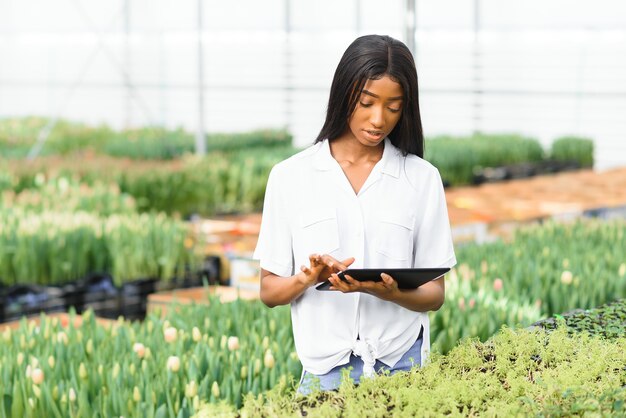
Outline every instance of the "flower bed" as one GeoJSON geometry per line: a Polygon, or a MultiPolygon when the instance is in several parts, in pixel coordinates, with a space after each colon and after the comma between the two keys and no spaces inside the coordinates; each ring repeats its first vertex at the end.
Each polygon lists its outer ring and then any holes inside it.
{"type": "Polygon", "coordinates": [[[102,217],[86,212],[67,213],[49,212],[36,213],[15,209],[0,211],[0,282],[6,285],[23,283],[49,285],[63,284],[94,272],[109,272],[119,287],[124,281],[148,278],[172,279],[185,265],[198,263],[199,255],[190,250],[192,245],[187,224],[168,218],[162,214],[131,214],[102,217]]]}
{"type": "Polygon", "coordinates": [[[605,222],[597,220],[582,220],[569,224],[561,224],[554,222],[518,229],[512,242],[500,241],[482,245],[471,244],[457,248],[457,258],[460,263],[447,277],[446,288],[446,302],[439,311],[431,315],[431,333],[433,345],[443,352],[448,352],[463,336],[478,336],[483,342],[504,324],[511,326],[518,324],[527,326],[540,319],[578,308],[585,309],[601,305],[617,298],[626,297],[626,263],[623,250],[626,246],[626,222],[619,220],[605,222]]]}
{"type": "Polygon", "coordinates": [[[8,188],[0,196],[0,284],[7,288],[0,290],[0,322],[40,312],[66,311],[70,306],[80,311],[92,307],[98,316],[115,317],[121,314],[131,318],[142,318],[145,314],[148,294],[162,288],[202,285],[202,277],[210,282],[219,280],[219,265],[203,259],[202,249],[196,243],[190,225],[162,214],[149,213],[137,214],[135,200],[114,184],[107,186],[97,180],[92,186],[79,182],[74,178],[61,177],[46,180],[41,173],[34,178],[34,186],[16,193],[8,188]]]}
{"type": "Polygon", "coordinates": [[[66,311],[71,306],[80,312],[91,307],[99,316],[116,317],[121,314],[133,318],[142,318],[146,313],[147,295],[161,288],[183,284],[187,278],[202,276],[202,254],[192,238],[188,225],[160,214],[117,214],[104,217],[85,212],[58,212],[15,209],[0,210],[0,282],[5,288],[0,290],[0,322],[42,312],[66,311]]]}
{"type": "Polygon", "coordinates": [[[403,416],[584,416],[623,416],[626,412],[626,324],[624,318],[626,303],[622,302],[587,311],[584,317],[579,314],[569,316],[567,321],[557,318],[550,323],[560,323],[549,333],[539,329],[514,331],[506,328],[485,343],[472,339],[466,339],[445,356],[435,354],[428,365],[421,369],[416,368],[409,372],[363,380],[358,387],[345,379],[338,391],[316,392],[306,397],[294,395],[294,382],[282,384],[261,396],[247,395],[240,410],[226,404],[204,404],[195,417],[245,417],[258,416],[295,417],[299,416],[316,417],[365,416],[372,417],[403,416]],[[607,312],[616,320],[612,325],[617,332],[599,337],[587,332],[590,328],[598,332],[605,325],[607,312]]]}
{"type": "Polygon", "coordinates": [[[18,328],[0,332],[0,376],[5,384],[0,391],[0,416],[134,416],[174,416],[198,413],[213,417],[219,411],[230,416],[300,416],[332,416],[343,413],[349,416],[428,415],[452,414],[461,416],[551,414],[569,415],[586,412],[619,413],[624,399],[626,352],[624,305],[587,311],[587,324],[606,317],[607,308],[622,320],[619,330],[606,339],[573,333],[562,327],[549,335],[540,330],[505,330],[483,344],[475,338],[466,339],[446,355],[434,353],[429,367],[365,382],[357,387],[346,382],[339,391],[294,398],[295,385],[300,374],[300,364],[294,351],[288,307],[268,309],[259,302],[236,301],[224,305],[211,295],[208,306],[179,306],[162,319],[156,312],[142,323],[121,321],[101,325],[91,313],[84,314],[80,325],[72,314],[64,322],[42,315],[38,323],[23,320],[18,328]]]}
{"type": "Polygon", "coordinates": [[[593,309],[578,309],[559,315],[536,322],[531,326],[543,328],[549,331],[555,330],[560,325],[566,325],[567,330],[570,335],[583,332],[609,339],[621,338],[626,337],[626,299],[621,299],[593,309]]]}
{"type": "Polygon", "coordinates": [[[0,187],[0,208],[19,208],[29,212],[39,213],[44,211],[67,212],[77,212],[81,211],[106,216],[114,214],[130,214],[137,213],[136,202],[134,198],[126,193],[122,193],[116,183],[106,184],[96,180],[91,185],[79,182],[75,178],[61,177],[46,179],[42,173],[34,177],[33,185],[18,192],[14,191],[16,177],[7,175],[7,184],[11,184],[3,192],[0,187]]]}
{"type": "Polygon", "coordinates": [[[280,147],[261,151],[250,149],[226,153],[214,152],[201,159],[191,156],[177,160],[164,162],[146,161],[134,161],[98,156],[82,159],[68,159],[58,157],[40,158],[26,165],[19,161],[0,160],[0,190],[11,190],[15,193],[38,187],[38,178],[56,182],[60,178],[72,178],[88,187],[99,183],[112,184],[122,193],[133,197],[136,209],[141,212],[160,212],[187,217],[193,214],[210,215],[218,213],[247,212],[261,209],[268,175],[273,165],[296,152],[292,147],[280,147]]]}
{"type": "MultiPolygon", "coordinates": [[[[0,191],[9,188],[17,192],[32,187],[35,177],[42,174],[49,178],[77,176],[83,183],[92,184],[97,180],[114,183],[124,192],[134,197],[139,211],[162,211],[187,217],[193,214],[210,215],[218,213],[248,212],[261,209],[268,174],[273,165],[297,152],[289,133],[281,130],[266,130],[234,134],[214,134],[207,137],[208,154],[203,158],[192,156],[195,136],[181,129],[172,130],[150,127],[117,132],[105,126],[93,127],[61,120],[46,143],[42,157],[25,166],[20,160],[0,160],[0,191]],[[73,155],[78,152],[85,154],[79,159],[73,155]]],[[[425,158],[439,168],[447,185],[460,185],[497,179],[516,178],[574,167],[589,167],[593,165],[593,141],[587,138],[567,137],[556,139],[551,150],[544,150],[537,139],[508,134],[482,134],[465,137],[447,136],[426,139],[425,158]]],[[[10,158],[24,157],[38,134],[48,121],[42,118],[0,119],[0,154],[10,158]]]]}
{"type": "MultiPolygon", "coordinates": [[[[69,155],[81,152],[96,153],[136,159],[170,159],[194,152],[195,148],[195,135],[182,129],[168,129],[160,127],[144,127],[116,131],[105,125],[94,126],[62,119],[55,121],[53,128],[41,151],[41,155],[69,155]]],[[[40,117],[0,118],[0,154],[10,158],[24,158],[35,143],[38,135],[51,121],[46,118],[40,117]]],[[[207,148],[212,151],[221,151],[259,147],[265,148],[291,146],[292,136],[283,130],[272,130],[268,129],[249,132],[224,134],[207,134],[207,148]]]]}
{"type": "Polygon", "coordinates": [[[112,326],[101,326],[89,311],[82,318],[82,325],[76,328],[72,315],[66,328],[58,320],[42,315],[39,324],[23,320],[18,329],[8,329],[0,334],[0,374],[3,384],[0,390],[0,416],[179,416],[187,416],[198,408],[200,400],[216,401],[221,399],[239,406],[245,393],[257,394],[272,388],[282,379],[299,374],[300,364],[294,352],[287,307],[269,310],[259,302],[235,302],[221,305],[217,298],[211,298],[209,306],[182,306],[164,319],[152,314],[143,322],[128,323],[121,320],[112,326]]]}
{"type": "MultiPolygon", "coordinates": [[[[39,327],[25,323],[16,331],[5,331],[0,338],[0,379],[9,383],[0,390],[0,412],[12,417],[25,411],[35,416],[69,410],[80,416],[134,416],[138,414],[172,416],[193,413],[202,401],[217,402],[221,399],[239,408],[246,393],[258,394],[282,381],[275,395],[294,390],[288,386],[300,375],[300,364],[294,352],[288,307],[268,309],[259,302],[222,304],[212,300],[208,307],[190,306],[172,310],[167,323],[155,314],[142,323],[121,323],[110,329],[102,329],[88,315],[82,329],[62,329],[60,324],[43,319],[39,327]]],[[[445,306],[432,316],[432,337],[435,351],[452,352],[460,337],[471,336],[486,340],[504,324],[525,326],[554,313],[598,305],[626,294],[626,266],[621,249],[626,247],[626,222],[585,221],[565,225],[552,223],[520,230],[513,241],[460,247],[457,256],[461,263],[448,277],[445,306]]],[[[577,381],[553,382],[561,398],[550,392],[541,394],[536,386],[525,388],[520,376],[512,376],[508,383],[537,394],[518,413],[539,413],[561,407],[567,414],[592,403],[600,411],[611,411],[603,399],[619,402],[621,394],[613,392],[614,376],[602,367],[592,369],[606,375],[606,392],[578,392],[577,381]]],[[[509,389],[500,392],[494,378],[509,378],[497,373],[484,382],[495,387],[500,405],[483,400],[474,405],[464,393],[477,393],[472,389],[459,387],[460,399],[440,401],[462,414],[480,410],[486,414],[505,404],[514,405],[509,389]]],[[[382,412],[411,405],[409,388],[433,383],[422,376],[415,380],[406,380],[388,389],[371,386],[381,393],[406,393],[392,402],[376,398],[382,412]]],[[[243,410],[266,412],[277,403],[282,406],[309,409],[314,404],[324,411],[331,406],[313,398],[312,404],[293,403],[290,397],[266,403],[268,397],[247,402],[243,410]]],[[[545,362],[534,365],[524,358],[520,364],[504,364],[515,372],[521,367],[529,367],[545,381],[557,372],[568,376],[564,364],[553,373],[545,368],[545,362]]],[[[614,353],[612,346],[599,347],[593,341],[581,351],[614,353]]],[[[552,344],[545,337],[537,343],[521,333],[517,345],[552,344]]],[[[623,309],[610,308],[600,316],[623,320],[623,309]]],[[[463,349],[467,352],[491,349],[489,343],[482,345],[475,341],[463,349]]],[[[623,335],[612,323],[603,326],[612,336],[623,335]]],[[[346,398],[331,398],[333,403],[352,408],[346,398]]],[[[558,343],[571,348],[587,341],[570,343],[562,339],[558,343]]],[[[360,397],[372,397],[371,392],[355,392],[360,397]]],[[[567,355],[572,359],[581,353],[574,350],[567,355]]],[[[470,356],[482,369],[486,364],[470,356]]]]}

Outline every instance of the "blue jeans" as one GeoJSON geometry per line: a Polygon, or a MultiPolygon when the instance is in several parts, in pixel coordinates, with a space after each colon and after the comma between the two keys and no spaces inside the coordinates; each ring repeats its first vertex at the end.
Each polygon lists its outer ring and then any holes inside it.
{"type": "MultiPolygon", "coordinates": [[[[337,366],[324,375],[315,375],[306,371],[303,372],[297,392],[303,395],[307,395],[317,388],[323,391],[334,390],[340,386],[342,374],[342,370],[350,368],[350,378],[355,384],[359,384],[363,371],[363,362],[360,357],[351,354],[349,363],[337,366]]],[[[392,368],[377,359],[374,368],[378,374],[385,370],[389,370],[390,374],[394,374],[400,371],[408,371],[415,365],[421,365],[421,349],[423,340],[421,332],[420,335],[411,347],[392,368]]]]}

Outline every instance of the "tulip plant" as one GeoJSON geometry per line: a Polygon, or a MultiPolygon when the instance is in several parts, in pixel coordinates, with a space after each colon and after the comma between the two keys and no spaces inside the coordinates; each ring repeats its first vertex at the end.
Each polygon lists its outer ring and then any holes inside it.
{"type": "Polygon", "coordinates": [[[44,212],[36,213],[15,208],[0,210],[0,278],[5,285],[21,283],[46,284],[61,284],[84,276],[89,273],[106,271],[112,274],[118,285],[123,281],[144,278],[159,278],[169,280],[186,264],[195,266],[201,256],[194,251],[187,224],[168,218],[163,214],[124,214],[102,217],[86,212],[44,212]]]}
{"type": "MultiPolygon", "coordinates": [[[[188,416],[197,410],[199,403],[224,401],[239,407],[246,393],[258,394],[276,385],[298,379],[301,367],[294,348],[288,307],[268,309],[260,301],[223,304],[210,298],[208,306],[189,306],[170,309],[166,320],[153,313],[143,322],[128,323],[121,320],[111,327],[103,327],[88,313],[81,328],[64,327],[56,320],[43,316],[39,326],[24,320],[19,329],[0,333],[0,380],[3,384],[0,395],[0,416],[188,416]]],[[[622,250],[626,247],[626,223],[622,221],[603,222],[588,220],[565,224],[549,223],[519,230],[512,241],[460,247],[456,250],[459,263],[447,277],[446,302],[439,311],[432,313],[431,336],[435,351],[448,352],[462,337],[471,336],[485,340],[504,324],[527,326],[541,318],[579,308],[589,308],[626,296],[626,261],[622,250]]],[[[111,217],[105,227],[116,228],[126,221],[122,218],[111,217]]],[[[119,255],[128,251],[123,242],[133,239],[128,235],[117,242],[119,255]]],[[[87,214],[76,217],[81,225],[90,223],[87,214]]],[[[12,222],[1,222],[0,228],[13,228],[12,222]]],[[[42,218],[48,231],[55,223],[42,218]]],[[[139,230],[148,228],[136,218],[139,230]]],[[[37,221],[32,220],[27,227],[37,228],[37,221]]]]}
{"type": "MultiPolygon", "coordinates": [[[[87,151],[89,155],[95,153],[137,159],[153,159],[162,160],[176,158],[194,151],[194,134],[181,128],[171,129],[155,126],[150,126],[116,131],[106,125],[93,126],[58,118],[42,150],[40,155],[71,155],[87,151]]],[[[24,158],[36,140],[37,136],[49,122],[45,117],[0,118],[0,155],[12,158],[24,158]]],[[[293,137],[284,130],[267,129],[238,133],[212,133],[207,136],[207,145],[209,150],[229,150],[256,147],[268,148],[290,145],[293,137]]]]}
{"type": "Polygon", "coordinates": [[[518,324],[529,325],[541,318],[563,313],[577,308],[588,309],[626,296],[626,222],[617,220],[606,222],[598,220],[588,220],[565,224],[551,222],[519,229],[511,242],[502,241],[481,245],[468,245],[457,248],[457,259],[460,263],[448,274],[446,286],[446,302],[439,311],[431,315],[431,337],[440,351],[448,352],[462,336],[477,336],[484,341],[504,324],[512,326],[518,324]]]}
{"type": "Polygon", "coordinates": [[[8,189],[2,192],[0,188],[0,208],[17,207],[32,212],[54,211],[70,212],[83,211],[106,216],[113,214],[123,214],[136,213],[136,203],[134,198],[128,194],[121,192],[118,185],[114,183],[107,185],[97,181],[90,185],[80,182],[75,179],[62,176],[48,179],[40,172],[35,178],[34,187],[22,190],[16,193],[13,189],[8,189]]]}
{"type": "Polygon", "coordinates": [[[222,400],[234,405],[241,405],[245,393],[258,394],[273,387],[282,379],[299,376],[300,364],[294,350],[288,307],[269,310],[259,302],[238,301],[222,305],[217,298],[211,298],[208,306],[182,306],[166,319],[151,314],[142,322],[127,323],[120,319],[111,326],[99,325],[90,311],[83,315],[82,327],[64,326],[58,319],[42,316],[39,326],[24,319],[17,330],[8,329],[0,334],[0,378],[3,383],[0,399],[0,417],[59,417],[128,416],[165,417],[188,416],[196,410],[201,400],[215,402],[222,400]]]}
{"type": "MultiPolygon", "coordinates": [[[[23,193],[25,189],[40,189],[41,180],[52,182],[68,182],[64,178],[79,182],[81,190],[104,183],[116,185],[113,191],[120,190],[122,196],[133,196],[135,209],[140,212],[161,212],[186,217],[192,214],[210,215],[227,212],[247,212],[261,209],[268,175],[274,164],[294,154],[297,150],[289,146],[276,146],[266,149],[247,149],[225,152],[215,151],[202,158],[187,156],[174,161],[155,162],[151,161],[136,161],[131,164],[126,160],[100,156],[83,160],[50,158],[41,158],[26,166],[19,161],[0,161],[0,194],[4,189],[11,201],[17,200],[12,195],[23,193]]],[[[103,205],[99,199],[81,197],[81,200],[97,201],[89,204],[96,209],[103,205]]],[[[113,194],[113,202],[124,199],[113,194]]],[[[73,206],[88,210],[85,204],[73,206]]],[[[125,203],[116,206],[126,207],[125,203]]],[[[115,212],[109,208],[109,213],[115,212]]]]}

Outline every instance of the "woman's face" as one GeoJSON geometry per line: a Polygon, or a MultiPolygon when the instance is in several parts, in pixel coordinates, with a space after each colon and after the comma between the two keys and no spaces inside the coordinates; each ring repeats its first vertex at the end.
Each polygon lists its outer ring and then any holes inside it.
{"type": "Polygon", "coordinates": [[[378,146],[384,139],[394,128],[398,122],[401,116],[403,104],[403,90],[400,84],[385,75],[381,78],[377,80],[369,79],[365,84],[355,108],[348,122],[350,134],[363,145],[368,146],[378,146]]]}

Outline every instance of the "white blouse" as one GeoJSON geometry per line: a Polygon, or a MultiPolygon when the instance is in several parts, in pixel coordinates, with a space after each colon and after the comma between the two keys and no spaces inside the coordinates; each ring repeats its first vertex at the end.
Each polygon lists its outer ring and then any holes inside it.
{"type": "MultiPolygon", "coordinates": [[[[355,257],[352,268],[452,267],[456,264],[443,186],[438,170],[428,162],[412,154],[405,156],[386,137],[382,159],[374,167],[359,193],[355,193],[337,161],[332,157],[327,139],[314,145],[278,164],[271,171],[266,190],[261,228],[254,258],[259,260],[262,268],[279,276],[288,277],[296,273],[301,265],[309,265],[309,254],[329,254],[338,260],[355,257]]],[[[351,352],[362,357],[366,369],[371,370],[376,359],[392,367],[414,343],[423,325],[422,360],[427,359],[430,346],[428,313],[413,312],[394,303],[360,292],[346,294],[336,291],[317,291],[313,285],[291,304],[292,321],[296,350],[305,370],[317,375],[326,373],[336,366],[348,363],[351,352]]]]}

